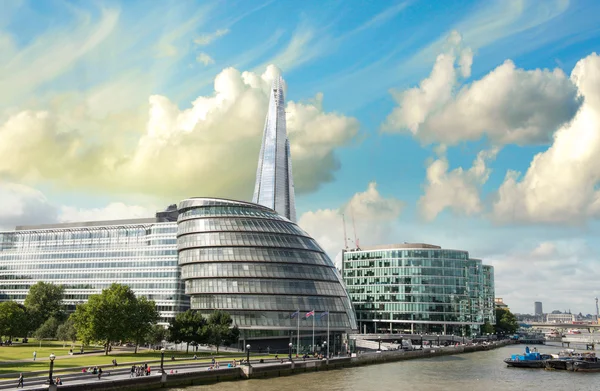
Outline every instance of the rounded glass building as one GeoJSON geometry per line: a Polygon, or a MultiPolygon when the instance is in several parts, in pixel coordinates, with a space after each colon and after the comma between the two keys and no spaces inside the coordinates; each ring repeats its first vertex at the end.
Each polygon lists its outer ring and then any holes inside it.
{"type": "Polygon", "coordinates": [[[242,339],[263,339],[265,347],[270,343],[271,348],[278,338],[287,347],[288,339],[299,329],[303,339],[312,337],[313,319],[303,316],[311,311],[315,310],[314,325],[317,334],[326,331],[328,321],[330,332],[344,332],[356,329],[356,321],[350,301],[339,274],[333,263],[315,241],[294,223],[269,208],[253,203],[213,198],[191,198],[180,202],[179,209],[177,241],[182,278],[185,282],[185,293],[190,296],[190,307],[206,315],[216,309],[224,310],[231,314],[234,324],[239,327],[242,339]]]}

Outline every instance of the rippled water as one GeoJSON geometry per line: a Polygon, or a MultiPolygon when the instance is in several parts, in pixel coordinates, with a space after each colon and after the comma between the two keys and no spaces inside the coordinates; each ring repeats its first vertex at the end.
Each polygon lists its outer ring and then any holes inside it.
{"type": "MultiPolygon", "coordinates": [[[[564,371],[548,371],[544,370],[508,368],[501,360],[515,353],[522,353],[524,345],[513,345],[495,350],[450,356],[405,361],[322,372],[312,372],[285,377],[222,383],[205,386],[196,386],[183,389],[175,388],[170,390],[201,391],[221,391],[234,389],[238,391],[276,391],[304,389],[317,389],[330,391],[353,390],[395,391],[402,390],[429,391],[434,390],[461,391],[474,390],[497,391],[517,390],[521,391],[542,390],[600,390],[600,373],[576,373],[564,371]]],[[[561,348],[548,346],[537,346],[542,353],[558,352],[561,348]]]]}

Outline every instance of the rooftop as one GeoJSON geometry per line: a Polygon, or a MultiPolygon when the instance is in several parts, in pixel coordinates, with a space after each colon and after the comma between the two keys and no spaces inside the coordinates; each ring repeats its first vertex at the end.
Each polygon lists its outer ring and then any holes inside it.
{"type": "Polygon", "coordinates": [[[152,224],[158,222],[158,218],[154,217],[152,218],[124,219],[120,220],[91,221],[85,222],[74,222],[60,223],[16,226],[15,231],[35,230],[57,229],[80,228],[110,226],[135,225],[138,224],[152,224]]]}
{"type": "Polygon", "coordinates": [[[401,244],[396,244],[380,245],[365,247],[361,247],[358,251],[386,250],[391,249],[441,249],[441,247],[436,245],[421,243],[405,243],[401,244]]]}

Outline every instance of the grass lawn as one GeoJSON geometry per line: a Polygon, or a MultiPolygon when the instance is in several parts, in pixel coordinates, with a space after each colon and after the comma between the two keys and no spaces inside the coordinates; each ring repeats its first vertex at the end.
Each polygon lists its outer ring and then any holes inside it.
{"type": "MultiPolygon", "coordinates": [[[[49,369],[49,360],[33,362],[32,357],[33,350],[37,351],[38,360],[42,357],[47,358],[51,352],[58,356],[67,355],[71,345],[67,344],[65,349],[61,343],[55,342],[42,343],[42,348],[37,344],[16,345],[5,347],[0,347],[0,361],[5,362],[0,365],[0,375],[10,373],[41,371],[49,369]],[[9,362],[23,359],[31,360],[26,362],[9,362]]],[[[160,360],[160,351],[155,352],[143,350],[134,355],[132,351],[120,352],[115,348],[109,355],[79,355],[56,359],[54,363],[55,370],[65,368],[97,366],[112,367],[112,360],[116,359],[120,366],[127,362],[134,362],[160,360]]],[[[182,363],[180,361],[171,361],[171,356],[180,359],[193,357],[194,353],[190,348],[190,353],[171,351],[165,351],[165,365],[182,363]]],[[[198,360],[193,362],[209,362],[215,353],[197,352],[198,360]]],[[[227,360],[218,360],[223,361],[245,358],[245,353],[220,353],[219,356],[228,356],[227,360]]],[[[252,356],[252,359],[268,358],[268,355],[252,356]]],[[[102,349],[90,347],[85,350],[91,350],[102,349]]],[[[150,367],[157,367],[157,362],[150,367]]]]}

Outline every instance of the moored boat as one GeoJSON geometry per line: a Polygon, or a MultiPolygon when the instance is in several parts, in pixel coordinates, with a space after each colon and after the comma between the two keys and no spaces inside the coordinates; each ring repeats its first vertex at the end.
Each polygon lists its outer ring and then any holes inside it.
{"type": "Polygon", "coordinates": [[[552,359],[552,355],[542,354],[538,352],[531,352],[527,346],[525,353],[521,355],[517,354],[513,354],[510,358],[505,359],[504,361],[509,367],[526,368],[545,368],[546,361],[552,359]]]}

